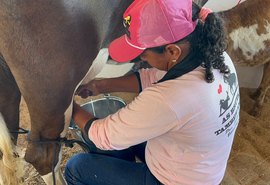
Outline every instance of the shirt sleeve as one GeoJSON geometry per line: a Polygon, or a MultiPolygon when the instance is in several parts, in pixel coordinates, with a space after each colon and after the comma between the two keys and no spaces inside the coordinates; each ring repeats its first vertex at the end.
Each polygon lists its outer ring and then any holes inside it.
{"type": "Polygon", "coordinates": [[[176,129],[178,124],[177,117],[176,115],[166,103],[163,98],[161,94],[157,92],[155,88],[149,88],[144,91],[132,102],[125,107],[120,110],[116,113],[109,116],[103,119],[99,119],[93,122],[88,133],[90,140],[99,148],[103,150],[121,150],[129,147],[143,142],[159,136],[173,129],[176,129]]]}
{"type": "Polygon", "coordinates": [[[141,83],[142,90],[153,85],[153,83],[155,83],[161,79],[166,73],[166,71],[162,71],[155,68],[146,68],[148,69],[143,69],[139,70],[141,83]]]}

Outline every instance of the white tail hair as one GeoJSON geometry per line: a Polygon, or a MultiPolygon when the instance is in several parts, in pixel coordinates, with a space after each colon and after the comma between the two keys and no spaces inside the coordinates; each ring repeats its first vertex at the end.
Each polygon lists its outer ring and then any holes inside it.
{"type": "Polygon", "coordinates": [[[0,185],[15,185],[22,184],[23,169],[24,163],[22,158],[20,158],[18,154],[15,150],[15,146],[12,141],[4,120],[1,113],[0,114],[0,132],[1,130],[0,137],[0,185]]]}

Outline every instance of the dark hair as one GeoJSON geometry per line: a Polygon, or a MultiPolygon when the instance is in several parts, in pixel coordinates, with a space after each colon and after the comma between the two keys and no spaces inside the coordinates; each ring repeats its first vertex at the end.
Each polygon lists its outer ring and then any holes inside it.
{"type": "MultiPolygon", "coordinates": [[[[195,52],[198,58],[201,62],[201,66],[205,68],[205,78],[208,83],[214,82],[214,76],[212,70],[215,69],[219,69],[221,73],[227,74],[231,72],[228,67],[224,62],[224,58],[223,53],[226,50],[227,46],[226,34],[223,21],[216,13],[209,13],[204,23],[199,19],[199,14],[202,8],[193,2],[192,10],[193,14],[192,21],[198,20],[197,26],[193,32],[189,35],[179,41],[175,42],[175,44],[179,43],[182,41],[187,41],[190,43],[191,51],[189,52],[195,52]]],[[[165,46],[161,46],[153,48],[148,48],[151,50],[158,53],[163,53],[165,49],[166,45],[165,46]]]]}

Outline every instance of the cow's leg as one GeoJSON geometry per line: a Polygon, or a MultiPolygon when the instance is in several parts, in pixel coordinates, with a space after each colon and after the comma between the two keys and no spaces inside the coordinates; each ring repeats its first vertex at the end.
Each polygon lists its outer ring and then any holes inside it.
{"type": "MultiPolygon", "coordinates": [[[[36,123],[40,121],[48,123],[47,128],[49,124],[53,125],[49,128],[49,131],[43,129],[43,132],[39,131],[39,133],[33,135],[33,140],[38,140],[44,136],[53,138],[60,133],[56,131],[61,131],[61,137],[64,137],[71,120],[72,106],[72,98],[67,98],[67,100],[63,102],[63,97],[67,97],[74,94],[75,89],[80,85],[83,78],[84,79],[89,78],[89,74],[97,74],[101,70],[102,66],[106,61],[108,57],[107,49],[102,49],[99,53],[93,64],[85,77],[86,78],[78,77],[81,81],[75,80],[79,83],[71,83],[71,81],[68,81],[63,78],[61,83],[56,86],[54,92],[57,92],[53,98],[51,105],[47,105],[47,110],[45,109],[41,115],[36,115],[36,111],[33,110],[37,107],[35,102],[34,104],[32,99],[25,98],[28,103],[29,111],[32,116],[32,123],[36,123]],[[56,105],[54,104],[58,105],[57,110],[53,110],[51,115],[46,115],[45,120],[43,115],[48,114],[48,109],[56,105]],[[64,122],[64,128],[59,127],[61,122],[64,122]],[[70,88],[74,90],[71,92],[67,92],[70,88]],[[56,116],[56,111],[60,114],[56,116]],[[58,88],[64,89],[60,91],[58,88]],[[63,110],[63,114],[59,113],[63,110]],[[67,102],[66,106],[64,102],[67,102]],[[49,117],[52,120],[48,120],[49,117]]],[[[53,178],[52,173],[47,173],[52,170],[52,165],[56,166],[54,169],[56,180],[56,184],[66,184],[63,178],[60,170],[61,154],[61,150],[60,146],[56,143],[46,143],[44,144],[32,142],[30,141],[26,152],[25,159],[33,165],[42,176],[43,180],[48,184],[53,184],[53,178]],[[48,164],[50,162],[55,161],[58,163],[56,164],[48,164]],[[31,155],[34,151],[36,155],[34,157],[31,155]],[[46,166],[42,164],[47,164],[46,166]]],[[[96,76],[90,76],[92,79],[96,76]]]]}
{"type": "MultiPolygon", "coordinates": [[[[21,95],[17,85],[4,59],[0,52],[0,111],[2,114],[4,118],[8,128],[11,131],[18,131],[19,123],[19,108],[21,97],[21,95]]],[[[14,142],[15,143],[16,143],[18,134],[12,134],[12,138],[14,142]]]]}
{"type": "Polygon", "coordinates": [[[251,115],[258,116],[260,116],[262,107],[264,102],[264,99],[268,90],[270,87],[270,62],[269,62],[265,64],[264,68],[264,72],[261,84],[260,85],[256,91],[253,95],[253,97],[255,101],[254,109],[252,110],[251,115]]]}

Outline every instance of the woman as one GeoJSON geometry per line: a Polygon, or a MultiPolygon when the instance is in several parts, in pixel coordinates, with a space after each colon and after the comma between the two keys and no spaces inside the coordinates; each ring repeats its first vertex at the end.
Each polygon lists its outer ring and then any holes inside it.
{"type": "Polygon", "coordinates": [[[192,4],[192,0],[135,0],[123,15],[126,34],[112,42],[109,47],[110,56],[116,61],[123,62],[131,60],[138,56],[153,67],[128,76],[111,79],[95,80],[80,88],[78,95],[83,96],[86,91],[91,91],[94,95],[107,92],[122,91],[140,92],[133,102],[117,112],[103,119],[98,119],[81,109],[78,105],[74,104],[73,117],[75,121],[95,146],[102,150],[115,150],[130,156],[119,157],[101,154],[99,152],[75,155],[68,163],[65,172],[68,184],[121,185],[150,185],[154,184],[177,185],[188,184],[192,185],[207,184],[218,185],[223,179],[234,136],[239,120],[239,91],[236,73],[232,62],[224,51],[226,47],[224,29],[221,19],[212,13],[192,4]],[[139,156],[142,162],[136,164],[133,155],[139,156]]]}

